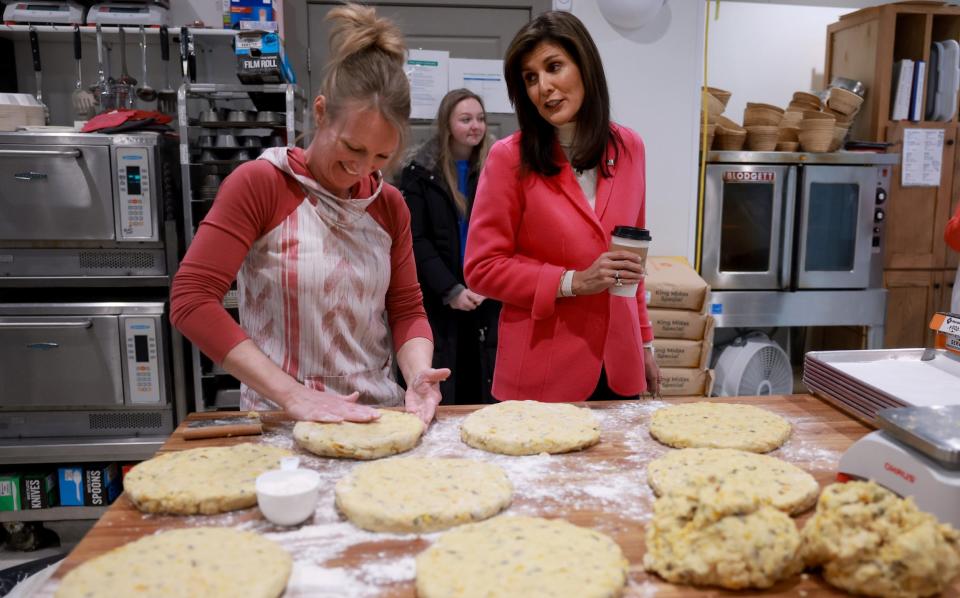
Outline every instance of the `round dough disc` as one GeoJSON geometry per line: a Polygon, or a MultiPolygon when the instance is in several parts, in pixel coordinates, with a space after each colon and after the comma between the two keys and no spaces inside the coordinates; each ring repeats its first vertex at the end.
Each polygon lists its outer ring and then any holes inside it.
{"type": "Polygon", "coordinates": [[[788,439],[792,426],[783,418],[766,410],[748,405],[719,403],[699,402],[674,405],[654,412],[650,426],[650,433],[657,440],[669,446],[680,448],[727,448],[762,453],[778,448],[788,439]]]}
{"type": "Polygon", "coordinates": [[[535,597],[574,596],[581,598],[611,598],[621,595],[627,578],[627,562],[619,545],[604,534],[563,521],[537,518],[500,516],[485,522],[461,526],[444,534],[416,559],[416,581],[417,597],[424,598],[511,596],[535,597]]]}
{"type": "Polygon", "coordinates": [[[294,426],[293,435],[298,445],[319,456],[370,460],[405,452],[416,446],[425,428],[423,422],[413,414],[387,410],[379,410],[381,416],[376,420],[366,423],[343,422],[337,423],[299,422],[294,426]]]}
{"type": "Polygon", "coordinates": [[[464,523],[483,520],[496,514],[510,504],[512,496],[512,485],[504,471],[498,466],[480,461],[461,459],[435,459],[397,458],[359,465],[335,485],[336,505],[355,525],[368,530],[394,532],[428,532],[442,530],[464,523]]]}
{"type": "Polygon", "coordinates": [[[89,560],[67,574],[55,594],[56,598],[83,598],[91,596],[136,596],[146,598],[180,596],[240,596],[262,598],[275,598],[283,593],[292,568],[292,558],[282,547],[258,534],[225,528],[203,527],[168,531],[145,537],[89,560]]]}
{"type": "Polygon", "coordinates": [[[793,514],[803,512],[815,504],[819,491],[819,486],[813,476],[792,464],[770,456],[730,449],[681,449],[671,451],[651,462],[647,470],[649,484],[658,496],[674,492],[693,493],[703,485],[723,481],[726,487],[735,492],[753,493],[761,500],[782,511],[793,514]]]}
{"type": "Polygon", "coordinates": [[[213,514],[250,507],[256,504],[255,480],[261,473],[279,467],[280,458],[293,454],[285,449],[251,443],[245,443],[227,447],[199,448],[163,454],[143,462],[133,468],[124,479],[124,491],[138,509],[147,513],[196,514],[213,514]]]}
{"type": "Polygon", "coordinates": [[[461,427],[461,439],[470,446],[491,452],[512,455],[528,455],[542,453],[561,453],[579,450],[597,444],[600,439],[599,423],[591,410],[564,403],[546,403],[531,401],[506,401],[476,410],[465,419],[461,427]]]}
{"type": "Polygon", "coordinates": [[[800,553],[808,566],[822,566],[824,578],[832,585],[852,593],[875,596],[932,596],[947,591],[950,581],[960,574],[960,532],[948,524],[940,524],[934,516],[918,509],[912,499],[903,499],[873,482],[856,482],[829,485],[819,499],[815,515],[804,526],[800,553]]]}
{"type": "Polygon", "coordinates": [[[800,543],[800,535],[793,520],[786,514],[757,500],[755,496],[739,493],[721,484],[703,487],[695,496],[679,493],[665,495],[655,500],[653,517],[647,528],[644,567],[674,584],[715,585],[730,589],[765,588],[800,571],[803,564],[796,554],[800,543]]]}

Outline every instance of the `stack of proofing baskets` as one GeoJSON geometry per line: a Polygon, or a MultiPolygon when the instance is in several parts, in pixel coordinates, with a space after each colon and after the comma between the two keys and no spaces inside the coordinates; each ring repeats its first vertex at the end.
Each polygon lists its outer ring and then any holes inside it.
{"type": "Polygon", "coordinates": [[[709,287],[683,257],[656,257],[650,256],[646,263],[647,274],[645,280],[648,310],[654,334],[654,346],[662,377],[661,392],[662,396],[709,396],[713,385],[713,372],[707,368],[710,363],[713,341],[714,319],[705,312],[708,305],[709,287]]]}

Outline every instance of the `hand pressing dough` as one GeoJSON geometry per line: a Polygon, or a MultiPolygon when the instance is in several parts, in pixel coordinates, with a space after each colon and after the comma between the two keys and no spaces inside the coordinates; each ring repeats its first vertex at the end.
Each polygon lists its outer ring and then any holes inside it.
{"type": "Polygon", "coordinates": [[[851,482],[827,486],[819,499],[816,512],[803,529],[801,555],[808,566],[822,566],[824,579],[833,586],[858,594],[888,597],[914,597],[936,595],[946,590],[950,581],[960,573],[960,533],[948,524],[942,524],[932,515],[919,510],[911,499],[903,499],[873,482],[851,482]]]}
{"type": "Polygon", "coordinates": [[[498,466],[480,461],[461,459],[434,459],[395,458],[359,465],[349,474],[338,482],[335,487],[336,505],[355,525],[367,530],[403,533],[431,532],[445,529],[464,523],[483,520],[495,515],[511,503],[512,485],[503,470],[498,466]]]}
{"type": "Polygon", "coordinates": [[[722,481],[726,487],[736,492],[756,494],[758,498],[789,514],[797,514],[813,506],[819,493],[819,485],[810,474],[791,464],[773,457],[731,449],[682,449],[671,451],[651,462],[647,470],[647,480],[657,496],[674,492],[693,493],[704,485],[722,481]]]}
{"type": "Polygon", "coordinates": [[[468,416],[461,425],[461,439],[470,446],[491,452],[510,455],[529,455],[541,453],[561,453],[579,450],[597,444],[600,439],[599,422],[589,409],[563,403],[546,403],[531,401],[505,401],[500,403],[484,407],[468,416]]]}
{"type": "Polygon", "coordinates": [[[143,512],[190,515],[195,514],[213,514],[250,507],[256,504],[255,480],[261,473],[279,467],[280,458],[293,454],[285,449],[251,443],[244,443],[228,447],[199,448],[163,454],[143,462],[131,469],[124,480],[124,491],[134,505],[143,512]]]}
{"type": "Polygon", "coordinates": [[[142,538],[87,561],[67,574],[56,591],[55,598],[88,598],[92,596],[137,597],[148,598],[234,596],[257,598],[275,598],[284,592],[292,567],[292,557],[277,544],[255,533],[223,528],[204,527],[168,531],[142,538]]]}
{"type": "Polygon", "coordinates": [[[790,435],[791,426],[785,419],[769,411],[748,405],[703,402],[674,405],[654,412],[650,426],[650,432],[653,437],[664,444],[678,448],[728,448],[760,453],[768,452],[781,446],[790,435]]]}
{"type": "Polygon", "coordinates": [[[299,422],[294,426],[293,435],[297,444],[306,450],[321,456],[367,460],[376,459],[408,451],[416,445],[425,429],[423,422],[413,414],[387,410],[380,410],[380,417],[376,420],[365,423],[344,422],[336,423],[299,422]]]}
{"type": "Polygon", "coordinates": [[[485,598],[493,596],[535,598],[566,596],[581,598],[613,598],[621,595],[627,580],[627,562],[619,545],[606,535],[556,519],[550,520],[539,518],[502,516],[480,523],[464,525],[444,534],[416,559],[416,588],[418,598],[485,598]]]}
{"type": "Polygon", "coordinates": [[[655,501],[653,518],[646,530],[646,551],[643,562],[645,568],[676,584],[714,585],[729,589],[768,588],[780,580],[799,572],[803,566],[797,554],[801,539],[794,522],[789,516],[761,501],[752,493],[743,493],[724,484],[703,486],[696,494],[673,493],[664,495],[655,501]]]}

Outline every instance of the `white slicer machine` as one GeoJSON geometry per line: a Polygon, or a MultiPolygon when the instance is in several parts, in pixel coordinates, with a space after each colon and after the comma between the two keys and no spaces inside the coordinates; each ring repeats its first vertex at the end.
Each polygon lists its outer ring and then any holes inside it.
{"type": "Polygon", "coordinates": [[[88,12],[87,19],[87,25],[145,26],[159,26],[169,24],[169,2],[152,1],[154,2],[103,2],[92,6],[88,12]]]}
{"type": "Polygon", "coordinates": [[[873,480],[903,497],[912,496],[919,508],[934,515],[942,522],[960,527],[960,405],[946,406],[892,408],[879,411],[875,419],[881,429],[870,433],[853,444],[840,459],[838,479],[860,478],[873,480]]]}

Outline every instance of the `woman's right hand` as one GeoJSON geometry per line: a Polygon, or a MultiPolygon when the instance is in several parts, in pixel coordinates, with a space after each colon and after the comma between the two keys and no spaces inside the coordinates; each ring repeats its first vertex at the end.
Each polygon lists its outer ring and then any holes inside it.
{"type": "Polygon", "coordinates": [[[485,297],[474,292],[469,289],[464,289],[450,302],[450,306],[454,309],[465,311],[471,311],[477,308],[485,299],[485,297]]]}
{"type": "Polygon", "coordinates": [[[301,385],[284,403],[284,410],[293,419],[299,421],[314,421],[328,423],[334,423],[343,421],[362,422],[369,422],[379,417],[377,410],[367,406],[355,404],[359,397],[358,391],[346,396],[329,392],[313,390],[301,385]]]}
{"type": "Polygon", "coordinates": [[[588,269],[574,272],[572,285],[573,295],[591,295],[600,293],[607,290],[615,284],[618,274],[622,285],[630,285],[639,283],[645,275],[641,259],[638,255],[628,251],[619,250],[602,253],[588,269]]]}

